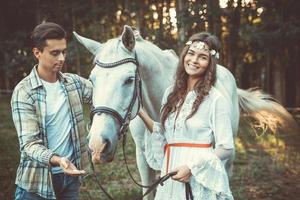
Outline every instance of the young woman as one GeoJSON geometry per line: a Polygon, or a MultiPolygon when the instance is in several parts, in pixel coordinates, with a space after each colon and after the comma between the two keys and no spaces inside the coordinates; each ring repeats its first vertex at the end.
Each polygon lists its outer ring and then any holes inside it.
{"type": "Polygon", "coordinates": [[[177,172],[171,179],[167,180],[164,185],[158,187],[155,200],[180,200],[190,198],[196,200],[233,199],[229,186],[227,174],[225,170],[223,162],[231,156],[234,149],[234,145],[230,117],[231,103],[226,100],[214,86],[216,79],[216,66],[219,54],[220,47],[220,43],[216,37],[203,31],[192,36],[186,44],[181,54],[177,71],[175,83],[166,90],[162,101],[161,119],[160,123],[153,121],[145,111],[141,110],[138,114],[143,120],[148,130],[145,137],[146,143],[146,157],[149,164],[154,169],[161,170],[161,176],[171,172],[177,172]]]}

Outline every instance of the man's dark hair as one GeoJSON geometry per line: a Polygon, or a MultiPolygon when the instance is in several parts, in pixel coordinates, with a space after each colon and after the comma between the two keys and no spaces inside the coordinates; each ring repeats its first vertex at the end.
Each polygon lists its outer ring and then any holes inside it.
{"type": "Polygon", "coordinates": [[[55,23],[49,22],[43,22],[35,27],[31,35],[32,45],[37,48],[41,51],[43,51],[44,47],[47,45],[46,42],[47,39],[66,39],[67,35],[66,36],[66,31],[59,25],[55,23]]]}

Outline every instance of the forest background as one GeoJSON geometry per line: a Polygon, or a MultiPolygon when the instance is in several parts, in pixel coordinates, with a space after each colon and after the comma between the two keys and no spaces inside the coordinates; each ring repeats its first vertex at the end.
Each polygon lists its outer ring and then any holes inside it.
{"type": "Polygon", "coordinates": [[[91,69],[91,56],[73,40],[71,32],[75,30],[82,35],[103,42],[121,34],[122,29],[125,24],[136,27],[144,38],[153,42],[162,48],[170,48],[179,53],[189,36],[200,31],[208,31],[218,36],[222,42],[221,63],[228,68],[234,75],[240,88],[259,87],[271,94],[284,105],[290,107],[300,107],[300,62],[299,58],[300,30],[300,18],[298,13],[300,9],[300,2],[296,0],[159,0],[53,0],[49,1],[43,0],[12,0],[10,1],[1,1],[0,14],[0,88],[2,92],[9,91],[25,76],[29,73],[35,62],[31,53],[30,34],[33,28],[43,21],[52,21],[60,24],[68,31],[69,43],[68,60],[64,71],[77,73],[87,77],[91,69]]]}

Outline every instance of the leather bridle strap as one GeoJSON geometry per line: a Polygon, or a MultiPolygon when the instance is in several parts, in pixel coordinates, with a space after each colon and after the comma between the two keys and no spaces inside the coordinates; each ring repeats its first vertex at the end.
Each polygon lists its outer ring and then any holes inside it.
{"type": "Polygon", "coordinates": [[[124,120],[120,114],[116,111],[115,110],[108,107],[99,106],[99,107],[94,108],[91,110],[90,117],[90,121],[94,120],[93,119],[93,117],[95,114],[102,113],[106,113],[111,115],[116,119],[117,119],[120,124],[123,124],[124,122],[124,120]]]}
{"type": "Polygon", "coordinates": [[[131,62],[137,66],[138,66],[138,63],[136,58],[125,58],[127,59],[122,59],[122,60],[110,63],[103,63],[98,60],[95,61],[95,63],[99,66],[103,68],[113,68],[123,64],[131,62]]]}

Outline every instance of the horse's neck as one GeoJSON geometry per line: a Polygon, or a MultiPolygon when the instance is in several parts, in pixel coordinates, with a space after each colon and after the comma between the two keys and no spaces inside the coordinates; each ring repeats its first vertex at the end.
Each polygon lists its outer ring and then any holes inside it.
{"type": "Polygon", "coordinates": [[[177,56],[169,56],[164,54],[157,57],[151,59],[151,57],[145,58],[143,65],[140,70],[143,83],[143,100],[144,106],[147,111],[156,122],[159,118],[159,114],[161,106],[161,101],[166,88],[172,84],[174,80],[174,75],[176,70],[177,60],[177,56]]]}

